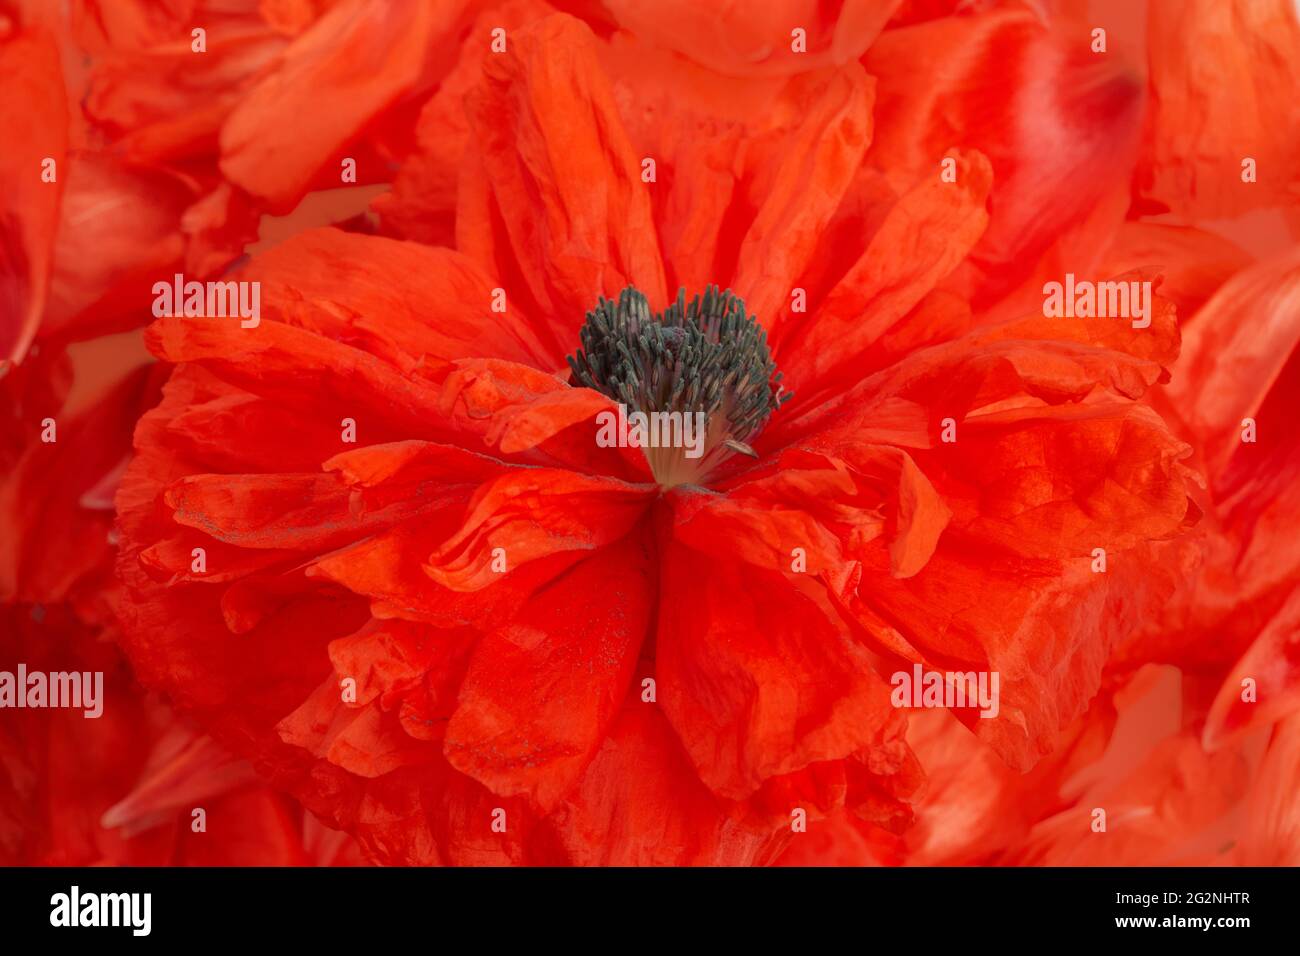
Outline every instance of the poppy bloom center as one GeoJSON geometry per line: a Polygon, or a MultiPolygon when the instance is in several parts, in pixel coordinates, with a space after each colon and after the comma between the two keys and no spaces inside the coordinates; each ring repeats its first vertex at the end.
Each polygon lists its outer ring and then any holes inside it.
{"type": "Polygon", "coordinates": [[[582,347],[567,359],[576,381],[621,403],[627,413],[640,413],[647,417],[676,413],[679,422],[689,415],[704,423],[702,445],[691,455],[682,443],[642,442],[641,446],[656,480],[665,488],[683,484],[704,485],[710,472],[734,453],[757,456],[746,442],[756,435],[773,412],[789,399],[769,350],[764,329],[746,310],[742,299],[713,285],[687,303],[685,288],[680,289],[675,302],[661,313],[652,312],[645,296],[632,285],[623,290],[616,301],[601,297],[593,310],[588,312],[580,333],[582,347]]]}

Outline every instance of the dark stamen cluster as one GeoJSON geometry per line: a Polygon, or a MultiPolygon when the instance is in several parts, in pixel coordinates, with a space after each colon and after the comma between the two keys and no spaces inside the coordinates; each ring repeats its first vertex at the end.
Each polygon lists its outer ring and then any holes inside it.
{"type": "Polygon", "coordinates": [[[758,430],[768,417],[790,397],[780,385],[781,376],[770,356],[765,330],[746,312],[743,300],[711,284],[687,304],[683,287],[674,302],[661,314],[652,313],[645,296],[632,285],[624,289],[616,302],[601,297],[595,309],[588,312],[581,333],[582,349],[567,358],[576,381],[640,411],[725,412],[730,438],[741,441],[758,430]]]}

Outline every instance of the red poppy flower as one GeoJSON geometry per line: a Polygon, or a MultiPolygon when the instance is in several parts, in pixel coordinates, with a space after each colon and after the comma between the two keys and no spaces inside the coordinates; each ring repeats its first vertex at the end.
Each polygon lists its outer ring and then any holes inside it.
{"type": "Polygon", "coordinates": [[[844,809],[886,831],[903,828],[920,774],[887,678],[910,664],[1001,672],[1001,713],[973,728],[1011,765],[1031,767],[1096,693],[1115,624],[1088,561],[1096,546],[1119,552],[1179,534],[1190,520],[1181,443],[1140,399],[1177,355],[1173,307],[1157,297],[1150,329],[1090,320],[973,320],[968,290],[1011,286],[994,264],[982,286],[954,273],[989,232],[993,167],[982,153],[952,141],[886,183],[869,165],[875,85],[858,64],[757,81],[719,78],[621,32],[601,41],[574,18],[554,14],[510,32],[507,52],[486,55],[465,84],[465,147],[456,188],[455,250],[325,229],[302,234],[254,258],[238,278],[261,282],[265,321],[251,331],[218,321],[160,319],[147,333],[154,354],[180,366],[136,434],[137,453],[119,492],[125,646],[139,673],[228,746],[386,862],[756,863],[771,859],[789,839],[796,810],[813,820],[844,809]],[[599,446],[595,418],[621,402],[636,409],[709,412],[706,453],[599,446]]]}
{"type": "Polygon", "coordinates": [[[103,723],[29,711],[0,742],[0,854],[9,862],[351,862],[359,857],[342,826],[383,862],[750,863],[1295,863],[1296,635],[1295,462],[1296,123],[1271,105],[1300,96],[1300,32],[1288,0],[1092,5],[875,0],[643,8],[616,0],[396,3],[377,0],[38,4],[0,0],[0,71],[22,94],[0,105],[15,142],[0,158],[0,660],[106,668],[112,712],[103,723]],[[119,330],[139,328],[158,277],[213,277],[247,251],[253,262],[232,278],[263,283],[262,327],[178,318],[152,328],[153,369],[119,330]],[[1153,324],[1042,318],[1043,282],[1076,276],[1153,280],[1153,324]],[[999,714],[893,707],[888,679],[915,666],[1000,674],[999,714]],[[602,447],[599,415],[629,409],[710,412],[705,451],[602,447]],[[137,430],[137,459],[120,495],[123,592],[112,578],[112,510],[134,423],[171,373],[166,400],[137,430]],[[138,688],[113,652],[115,608],[133,665],[188,713],[182,719],[138,688]],[[390,193],[334,190],[342,156],[390,193]],[[188,830],[197,800],[220,820],[220,844],[188,830]],[[258,785],[230,751],[311,807],[258,785]],[[1100,808],[1111,826],[1105,842],[1083,840],[1100,808]],[[37,438],[46,415],[57,418],[58,444],[37,438]],[[1102,22],[1110,51],[1083,42],[1102,22]]]}

